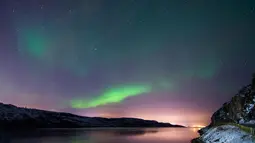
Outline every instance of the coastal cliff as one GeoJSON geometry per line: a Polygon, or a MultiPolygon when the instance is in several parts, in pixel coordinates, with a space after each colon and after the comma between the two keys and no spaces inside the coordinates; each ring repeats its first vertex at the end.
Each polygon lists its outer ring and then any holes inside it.
{"type": "Polygon", "coordinates": [[[234,96],[232,98],[229,102],[224,103],[221,108],[220,108],[212,115],[211,119],[211,123],[206,127],[199,130],[200,137],[191,141],[193,143],[223,143],[221,142],[228,143],[250,143],[255,142],[254,138],[255,122],[255,73],[252,79],[252,83],[244,87],[234,96]]]}

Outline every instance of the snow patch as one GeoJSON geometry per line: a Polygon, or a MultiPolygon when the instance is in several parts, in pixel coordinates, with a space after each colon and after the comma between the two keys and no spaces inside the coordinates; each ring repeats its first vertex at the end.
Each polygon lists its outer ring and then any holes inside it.
{"type": "Polygon", "coordinates": [[[248,104],[246,108],[246,113],[250,113],[252,108],[254,107],[254,104],[248,104]]]}
{"type": "Polygon", "coordinates": [[[248,122],[244,122],[244,124],[255,124],[255,120],[249,120],[248,122]]]}
{"type": "Polygon", "coordinates": [[[252,135],[249,134],[244,132],[237,127],[229,125],[224,125],[222,126],[221,126],[210,129],[201,136],[201,140],[207,143],[241,143],[253,143],[252,135]]]}
{"type": "Polygon", "coordinates": [[[240,119],[242,120],[239,120],[239,124],[244,124],[245,123],[244,119],[240,119]]]}

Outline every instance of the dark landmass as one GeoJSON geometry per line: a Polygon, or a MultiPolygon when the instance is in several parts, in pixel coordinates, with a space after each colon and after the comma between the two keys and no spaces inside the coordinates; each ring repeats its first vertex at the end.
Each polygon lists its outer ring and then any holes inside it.
{"type": "MultiPolygon", "coordinates": [[[[218,132],[214,130],[214,131],[211,129],[215,128],[213,129],[221,128],[221,134],[223,134],[222,129],[223,125],[227,133],[228,132],[232,132],[233,137],[230,133],[229,136],[236,140],[240,139],[241,142],[250,142],[250,138],[253,138],[254,134],[255,124],[255,73],[252,80],[252,84],[245,86],[241,89],[239,91],[230,101],[223,104],[221,108],[220,108],[212,115],[211,119],[211,123],[206,127],[199,130],[200,137],[192,140],[192,143],[195,143],[208,142],[208,140],[206,140],[206,135],[210,134],[211,139],[213,140],[215,136],[215,141],[211,141],[211,142],[215,142],[220,141],[221,138],[215,135],[215,134],[218,133],[219,135],[220,129],[218,132]],[[248,133],[245,135],[241,134],[243,133],[248,133]],[[236,129],[238,128],[239,130],[236,129]]],[[[227,139],[225,142],[228,143],[227,139]]]]}
{"type": "Polygon", "coordinates": [[[22,129],[45,128],[79,128],[112,127],[185,127],[180,125],[173,125],[169,123],[163,123],[151,120],[146,120],[135,118],[112,118],[92,117],[88,117],[80,116],[68,113],[58,112],[46,111],[44,110],[32,109],[17,107],[13,105],[0,103],[0,129],[22,129]]]}

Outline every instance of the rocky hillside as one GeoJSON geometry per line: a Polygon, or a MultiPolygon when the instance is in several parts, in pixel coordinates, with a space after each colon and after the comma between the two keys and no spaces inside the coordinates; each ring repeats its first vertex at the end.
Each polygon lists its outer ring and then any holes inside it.
{"type": "MultiPolygon", "coordinates": [[[[229,102],[224,103],[221,108],[216,111],[212,116],[211,119],[211,124],[206,127],[199,130],[200,135],[201,135],[200,139],[202,140],[203,137],[208,135],[209,134],[213,136],[216,134],[212,134],[213,129],[218,129],[219,125],[223,125],[228,123],[232,123],[240,128],[241,127],[247,127],[251,128],[251,129],[255,127],[255,73],[252,80],[252,84],[248,85],[244,87],[234,96],[232,98],[229,102]]],[[[229,128],[229,130],[225,127],[226,131],[228,130],[232,131],[233,126],[229,128]]],[[[238,130],[243,134],[246,134],[241,130],[243,129],[238,130]]],[[[236,126],[235,129],[237,128],[236,126]]],[[[238,139],[237,137],[236,140],[238,139]]]]}
{"type": "Polygon", "coordinates": [[[222,107],[214,113],[211,119],[213,125],[214,124],[218,122],[234,122],[243,124],[248,123],[255,123],[255,110],[254,106],[255,102],[255,93],[253,89],[252,90],[252,85],[248,85],[240,90],[238,94],[233,97],[232,98],[230,102],[224,103],[222,107]]]}
{"type": "Polygon", "coordinates": [[[17,107],[13,105],[9,105],[0,103],[0,128],[28,128],[68,128],[91,127],[181,127],[183,126],[168,124],[170,123],[160,123],[156,121],[147,120],[132,118],[111,118],[89,117],[85,117],[67,113],[54,112],[41,110],[24,108],[17,107]]]}
{"type": "MultiPolygon", "coordinates": [[[[211,119],[211,123],[208,127],[212,126],[218,123],[226,122],[230,122],[247,125],[252,126],[255,124],[255,79],[255,75],[254,75],[252,80],[252,84],[246,86],[239,90],[239,92],[234,96],[232,98],[229,102],[224,103],[221,108],[216,111],[212,116],[211,119]]],[[[204,130],[202,128],[202,130],[200,132],[204,130]]]]}

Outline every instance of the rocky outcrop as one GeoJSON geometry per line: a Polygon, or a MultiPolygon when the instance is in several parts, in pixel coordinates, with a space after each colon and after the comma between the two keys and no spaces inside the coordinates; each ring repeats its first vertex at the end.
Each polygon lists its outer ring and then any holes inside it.
{"type": "Polygon", "coordinates": [[[248,85],[240,90],[238,94],[233,97],[232,98],[230,102],[224,103],[222,107],[214,113],[211,119],[212,124],[214,124],[218,122],[227,122],[244,123],[248,122],[252,120],[255,120],[255,110],[254,106],[255,102],[255,95],[252,89],[252,85],[248,85]]]}
{"type": "MultiPolygon", "coordinates": [[[[253,74],[252,82],[253,83],[244,87],[234,96],[232,98],[229,102],[224,103],[221,108],[216,111],[212,116],[211,118],[211,122],[207,127],[203,128],[198,131],[201,136],[197,139],[194,139],[193,142],[197,141],[208,142],[216,143],[217,142],[216,135],[217,134],[223,134],[227,135],[230,137],[235,137],[235,140],[238,140],[239,137],[243,138],[242,135],[246,136],[250,134],[243,131],[237,126],[232,126],[230,125],[225,127],[224,124],[227,123],[232,123],[238,125],[242,125],[246,127],[251,127],[249,128],[255,127],[255,74],[253,74]],[[211,136],[211,138],[216,140],[210,140],[209,142],[207,136],[211,136]]],[[[224,137],[220,135],[217,137],[221,141],[224,137]]],[[[227,140],[223,142],[226,143],[231,143],[229,142],[231,141],[227,140]]]]}
{"type": "Polygon", "coordinates": [[[196,139],[196,141],[200,141],[200,143],[202,142],[209,143],[254,143],[254,140],[252,135],[243,131],[238,127],[231,125],[221,125],[223,126],[219,126],[212,128],[211,128],[206,132],[198,139],[196,139]]]}
{"type": "Polygon", "coordinates": [[[0,129],[8,129],[17,128],[21,129],[38,128],[69,128],[92,127],[184,127],[179,125],[173,125],[169,123],[160,123],[156,121],[146,120],[134,118],[111,118],[89,117],[85,117],[72,114],[68,113],[46,111],[42,110],[23,108],[17,107],[13,105],[9,105],[0,103],[0,129]]]}

